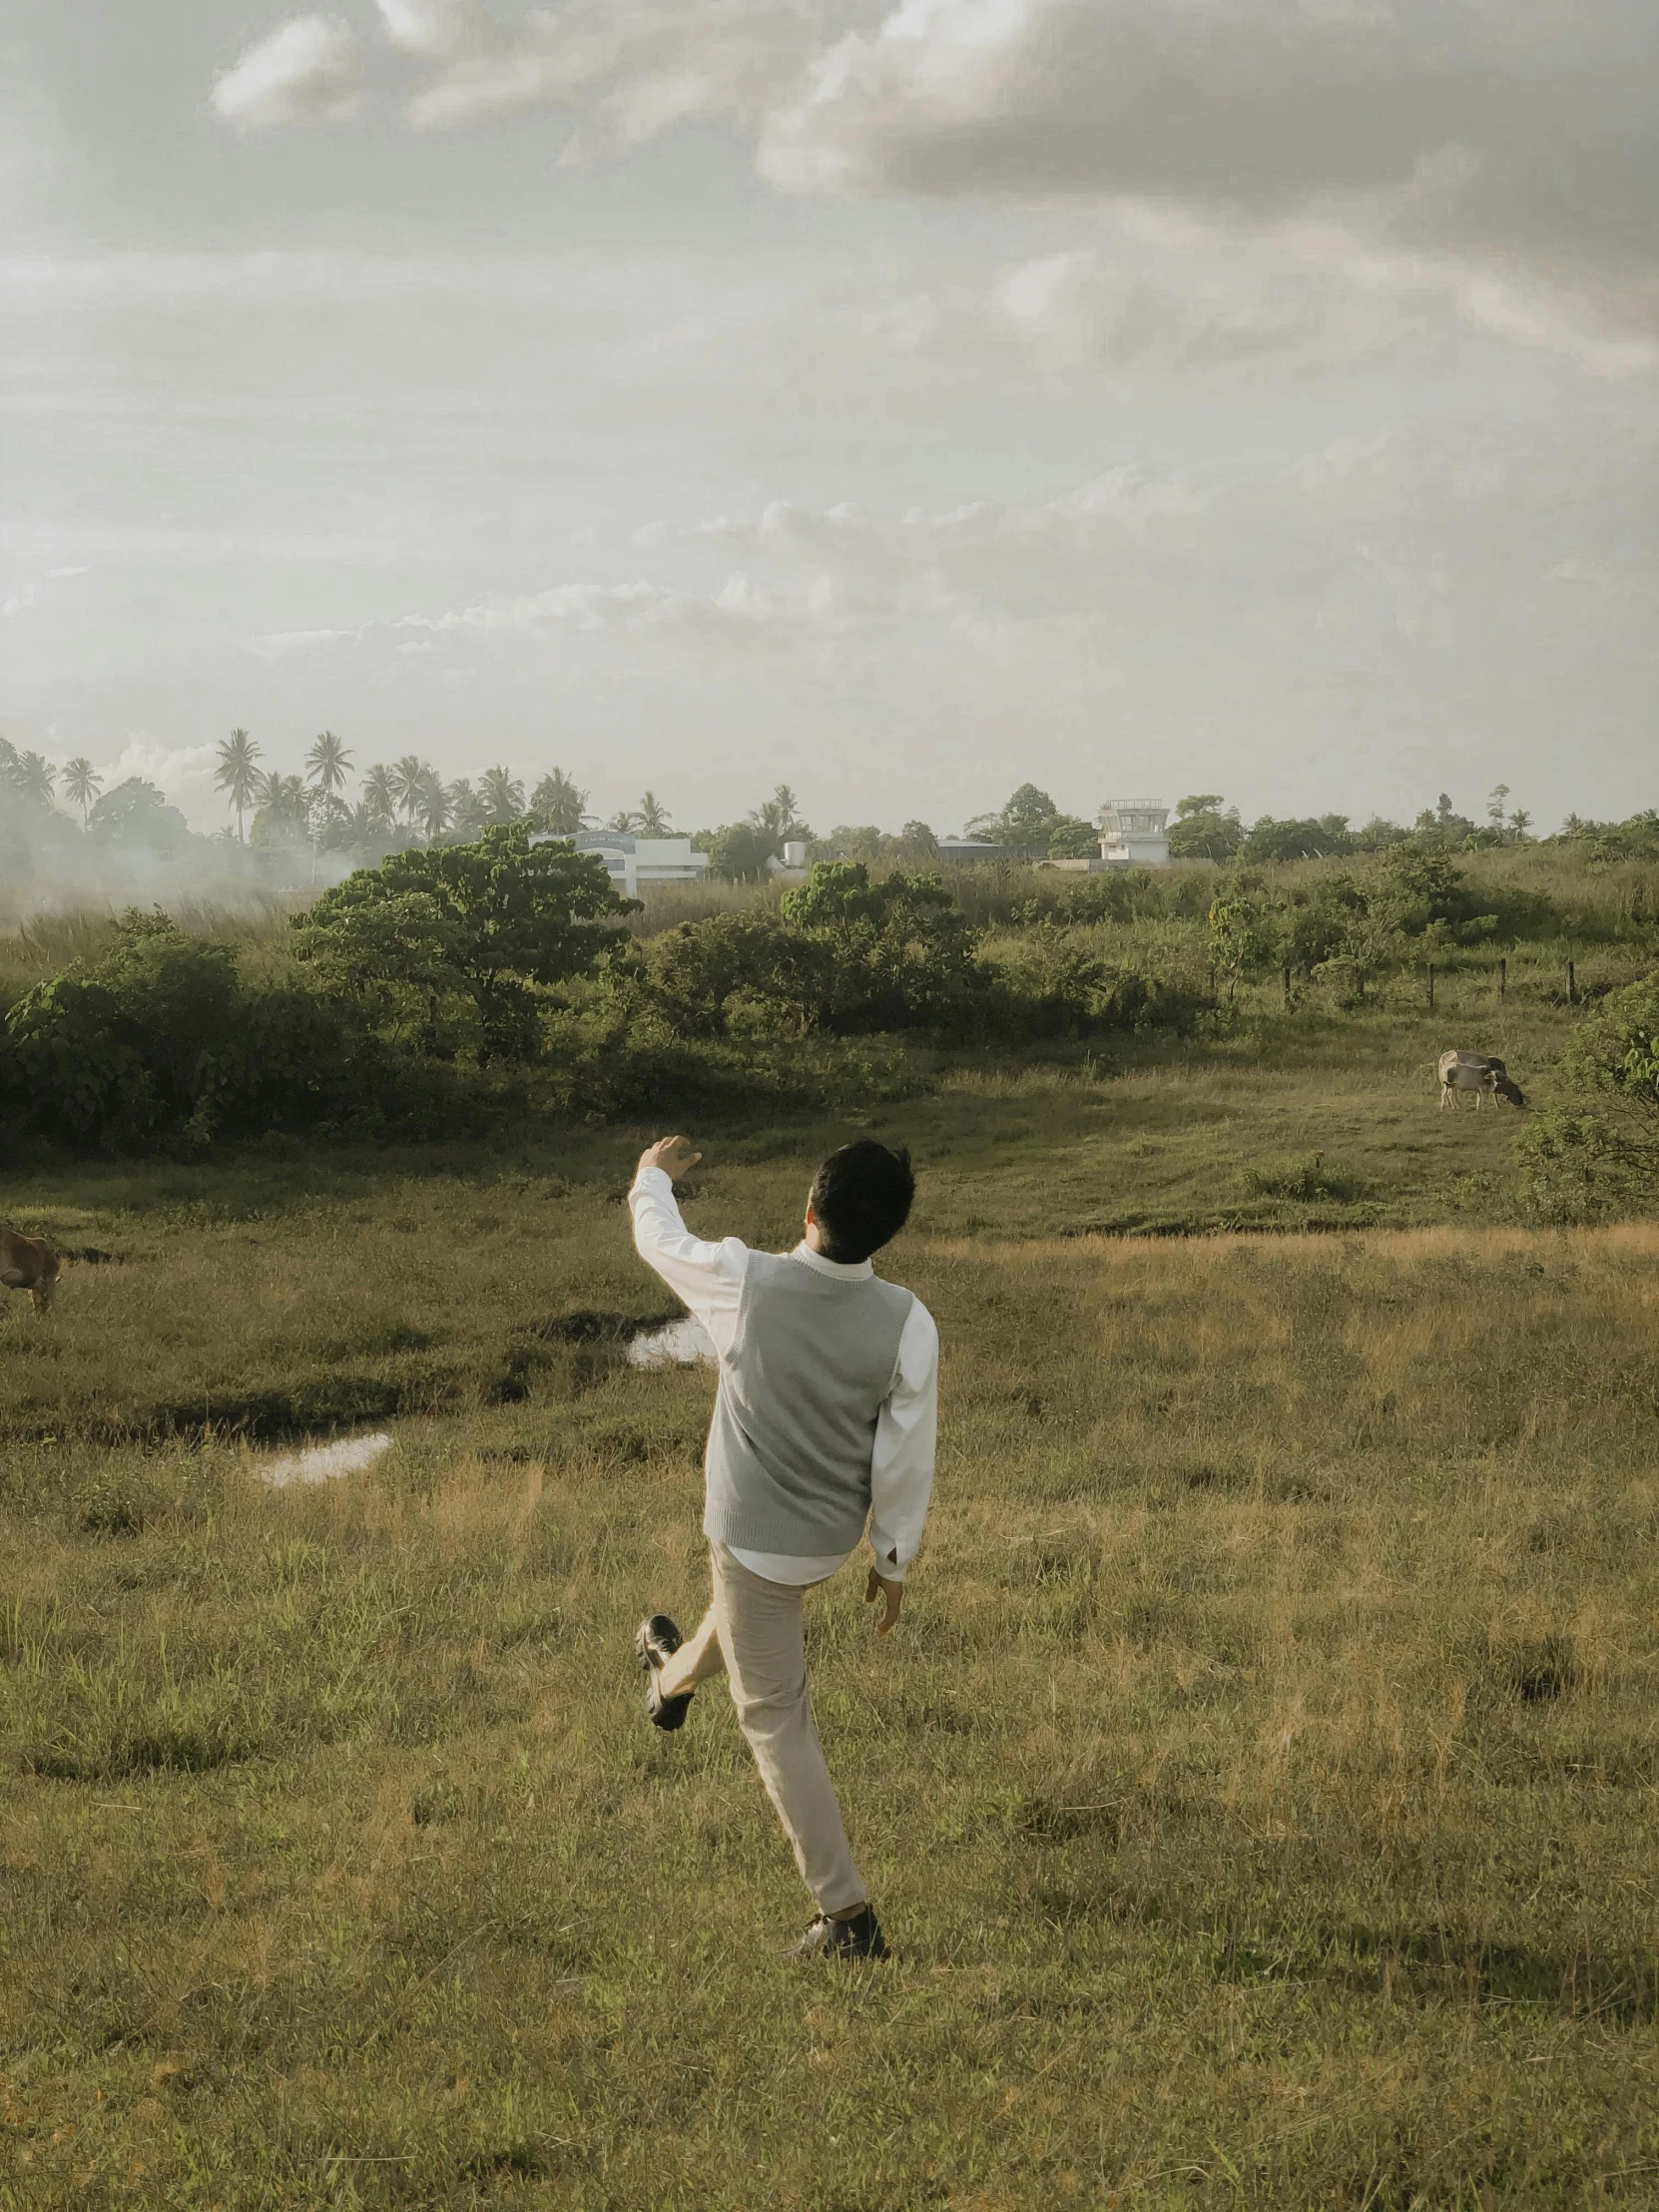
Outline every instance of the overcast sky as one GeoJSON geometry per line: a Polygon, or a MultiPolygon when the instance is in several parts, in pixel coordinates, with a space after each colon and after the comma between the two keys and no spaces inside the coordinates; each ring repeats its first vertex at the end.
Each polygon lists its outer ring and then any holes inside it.
{"type": "Polygon", "coordinates": [[[785,778],[815,821],[961,824],[1029,777],[1081,814],[1111,798],[1221,791],[1255,814],[1414,812],[1443,789],[1471,813],[1500,780],[1541,822],[1659,805],[1653,722],[1659,662],[1659,11],[1652,0],[357,0],[287,16],[237,0],[10,0],[1,34],[0,728],[18,744],[155,776],[204,828],[225,819],[208,768],[213,742],[243,723],[284,769],[326,725],[367,762],[416,750],[451,774],[567,767],[607,813],[652,787],[688,829],[732,818],[785,778]]]}

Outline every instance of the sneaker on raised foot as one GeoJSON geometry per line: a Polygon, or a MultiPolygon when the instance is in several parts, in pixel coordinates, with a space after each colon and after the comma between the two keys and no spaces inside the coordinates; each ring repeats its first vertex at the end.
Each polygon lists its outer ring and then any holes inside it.
{"type": "Polygon", "coordinates": [[[882,1960],[890,1955],[872,1908],[866,1903],[857,1913],[843,1918],[834,1918],[821,1913],[813,1922],[802,1938],[783,1953],[784,1958],[795,1960],[834,1957],[856,1960],[882,1960]]]}
{"type": "Polygon", "coordinates": [[[642,1622],[636,1634],[635,1647],[638,1663],[648,1673],[647,1712],[654,1725],[665,1731],[677,1730],[683,1725],[691,1702],[691,1691],[665,1698],[661,1693],[657,1677],[660,1669],[681,1646],[684,1640],[676,1624],[667,1615],[653,1614],[642,1622]]]}

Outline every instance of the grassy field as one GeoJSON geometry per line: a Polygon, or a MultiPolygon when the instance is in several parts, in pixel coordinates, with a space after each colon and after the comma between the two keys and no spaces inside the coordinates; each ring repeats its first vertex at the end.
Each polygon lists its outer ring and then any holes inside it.
{"type": "MultiPolygon", "coordinates": [[[[622,1344],[670,1304],[630,1254],[622,1196],[642,1132],[564,1131],[536,1146],[368,1157],[276,1146],[219,1163],[40,1170],[4,1203],[81,1253],[49,1323],[0,1307],[0,2206],[685,2208],[1348,2207],[1647,2205],[1659,2199],[1659,1903],[1651,1852],[1659,1751],[1659,1228],[1541,1234],[1482,1220],[1509,1185],[1516,1116],[1436,1113],[1427,1022],[1357,1023],[1337,1068],[1299,1037],[1069,1075],[947,1070],[935,1094],[857,1121],[917,1145],[925,1203],[889,1266],[934,1308],[946,1344],[936,1512],[898,1636],[876,1648],[850,1572],[812,1601],[816,1699],[856,1842],[899,1954],[889,1968],[801,1977],[774,1963],[807,1906],[722,1694],[706,1695],[678,1738],[645,1726],[627,1645],[647,1606],[696,1613],[706,1373],[631,1370],[622,1344]],[[371,1471],[318,1488],[269,1489],[260,1461],[280,1437],[376,1419],[396,1442],[371,1471]],[[1087,1234],[1207,1221],[1243,1227],[1197,1240],[1087,1234]]],[[[813,1160],[850,1123],[728,1134],[687,1198],[697,1227],[785,1243],[813,1160]]],[[[1535,1014],[1521,1045],[1545,1065],[1555,1033],[1535,1014]]]]}

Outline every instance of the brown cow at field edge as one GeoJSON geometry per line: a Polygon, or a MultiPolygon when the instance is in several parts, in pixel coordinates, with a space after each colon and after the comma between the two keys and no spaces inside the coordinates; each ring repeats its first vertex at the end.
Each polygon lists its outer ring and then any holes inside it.
{"type": "Polygon", "coordinates": [[[35,1312],[44,1312],[51,1308],[59,1276],[60,1263],[57,1253],[43,1240],[27,1238],[7,1226],[0,1225],[0,1286],[30,1292],[35,1312]]]}

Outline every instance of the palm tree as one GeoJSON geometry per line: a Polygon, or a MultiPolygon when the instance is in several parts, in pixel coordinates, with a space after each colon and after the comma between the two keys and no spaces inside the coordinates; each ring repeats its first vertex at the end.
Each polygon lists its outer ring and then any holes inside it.
{"type": "Polygon", "coordinates": [[[305,758],[305,764],[313,788],[326,797],[332,797],[340,791],[353,759],[343,744],[331,731],[324,730],[315,739],[305,758]]]}
{"type": "Polygon", "coordinates": [[[585,811],[589,794],[575,785],[574,780],[557,767],[537,784],[530,798],[530,810],[544,830],[556,835],[577,835],[586,825],[585,811]]]}
{"type": "Polygon", "coordinates": [[[417,819],[429,837],[435,838],[448,829],[452,819],[449,795],[440,777],[429,771],[416,802],[417,819]]]}
{"type": "Polygon", "coordinates": [[[647,836],[656,837],[670,833],[672,827],[670,815],[657,799],[654,793],[649,790],[643,794],[639,809],[634,818],[641,832],[647,836]]]}
{"type": "Polygon", "coordinates": [[[615,831],[630,832],[634,831],[637,826],[637,818],[631,810],[625,808],[620,810],[602,825],[607,830],[615,831]]]}
{"type": "Polygon", "coordinates": [[[216,787],[226,792],[231,806],[236,810],[239,841],[244,840],[243,819],[246,809],[255,804],[262,779],[257,764],[262,750],[246,729],[238,728],[220,744],[217,750],[216,787]]]}
{"type": "Polygon", "coordinates": [[[421,800],[433,773],[427,765],[411,754],[401,757],[392,767],[389,773],[390,786],[399,810],[411,824],[417,819],[421,800]]]}
{"type": "Polygon", "coordinates": [[[470,832],[482,827],[488,818],[482,797],[468,779],[461,778],[449,786],[447,795],[452,826],[461,831],[470,832]]]}
{"type": "Polygon", "coordinates": [[[12,755],[8,764],[10,781],[25,800],[47,807],[52,803],[56,771],[38,752],[18,753],[13,749],[7,748],[12,755]]]}
{"type": "Polygon", "coordinates": [[[793,789],[786,784],[780,784],[771,799],[752,812],[750,820],[757,829],[779,845],[787,839],[811,833],[799,817],[799,803],[793,789]]]}
{"type": "Polygon", "coordinates": [[[495,766],[486,771],[480,780],[479,792],[488,820],[493,823],[512,823],[524,813],[524,785],[513,778],[506,766],[495,766]]]}
{"type": "Polygon", "coordinates": [[[102,787],[103,779],[85,757],[76,757],[67,764],[63,772],[63,787],[65,796],[71,804],[80,806],[83,813],[83,827],[86,827],[90,808],[102,787]]]}
{"type": "Polygon", "coordinates": [[[274,773],[258,778],[257,796],[261,813],[273,819],[302,828],[307,825],[308,809],[306,788],[298,776],[274,773]]]}
{"type": "Polygon", "coordinates": [[[362,801],[363,810],[373,828],[390,830],[397,810],[397,798],[392,773],[382,764],[375,764],[369,768],[364,777],[362,801]]]}

